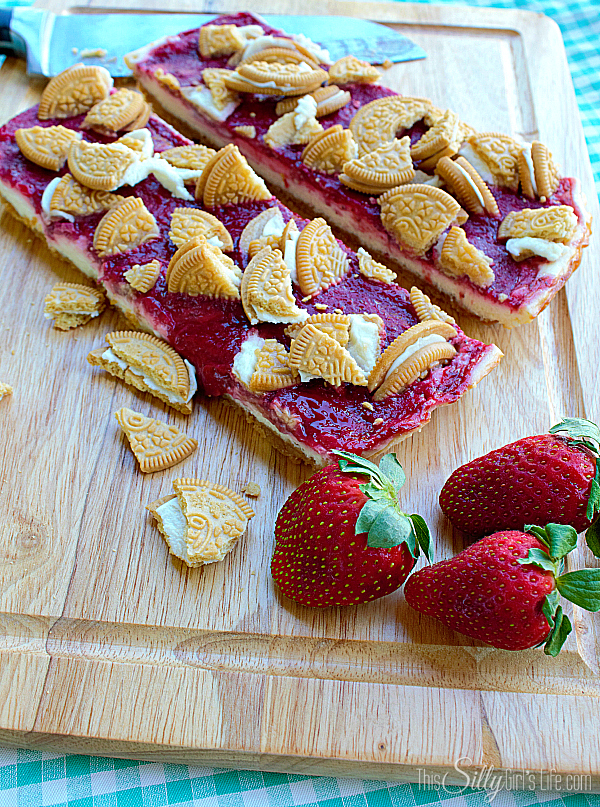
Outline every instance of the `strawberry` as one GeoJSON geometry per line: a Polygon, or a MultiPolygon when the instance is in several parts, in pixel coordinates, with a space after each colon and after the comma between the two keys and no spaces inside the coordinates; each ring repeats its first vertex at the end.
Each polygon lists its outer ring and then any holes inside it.
{"type": "Polygon", "coordinates": [[[361,604],[387,595],[400,587],[412,569],[421,548],[428,556],[429,532],[423,519],[417,515],[405,515],[398,506],[397,493],[404,483],[405,475],[394,454],[389,454],[382,458],[379,467],[368,460],[346,452],[335,451],[342,459],[315,474],[291,494],[280,511],[275,526],[276,545],[271,565],[273,579],[285,596],[303,605],[320,608],[361,604]]]}
{"type": "MultiPolygon", "coordinates": [[[[452,473],[442,488],[439,499],[441,509],[456,528],[474,537],[480,537],[502,529],[523,529],[526,524],[558,523],[573,526],[578,533],[589,527],[600,508],[600,465],[597,461],[599,454],[600,430],[595,424],[583,419],[566,419],[549,430],[549,434],[527,437],[491,452],[460,467],[452,473]]],[[[594,528],[588,532],[587,541],[595,555],[600,556],[600,539],[594,528]]]]}
{"type": "Polygon", "coordinates": [[[528,532],[514,531],[498,532],[475,543],[451,559],[423,568],[410,577],[405,587],[405,596],[409,605],[421,613],[434,617],[458,632],[505,650],[522,650],[545,642],[544,652],[555,657],[571,630],[571,625],[560,604],[560,595],[588,610],[600,611],[600,569],[587,569],[561,574],[563,559],[577,544],[577,534],[571,526],[549,524],[543,529],[535,526],[527,527],[528,532]]]}

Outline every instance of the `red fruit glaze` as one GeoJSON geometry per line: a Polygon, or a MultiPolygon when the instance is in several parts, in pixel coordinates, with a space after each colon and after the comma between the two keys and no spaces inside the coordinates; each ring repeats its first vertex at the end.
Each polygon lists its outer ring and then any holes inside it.
{"type": "Polygon", "coordinates": [[[563,437],[548,434],[528,437],[493,451],[462,466],[453,472],[444,485],[439,498],[441,509],[455,527],[473,536],[481,536],[502,529],[522,529],[529,524],[542,526],[550,522],[572,526],[580,533],[591,524],[585,515],[595,468],[595,460],[590,452],[563,437]]]}
{"type": "Polygon", "coordinates": [[[282,593],[303,605],[321,608],[365,603],[390,594],[402,585],[416,562],[405,543],[389,549],[367,547],[367,533],[355,534],[356,520],[368,497],[358,488],[367,478],[342,473],[336,465],[331,465],[314,475],[293,492],[279,513],[275,527],[276,545],[271,566],[272,576],[282,593]]]}
{"type": "Polygon", "coordinates": [[[467,636],[481,640],[501,649],[520,650],[536,646],[546,639],[551,629],[542,611],[545,598],[555,587],[553,574],[530,564],[520,564],[517,559],[526,557],[531,547],[547,551],[546,547],[533,535],[517,531],[508,531],[494,534],[477,542],[453,558],[421,569],[408,579],[404,592],[408,604],[419,612],[437,619],[449,627],[467,636]]]}

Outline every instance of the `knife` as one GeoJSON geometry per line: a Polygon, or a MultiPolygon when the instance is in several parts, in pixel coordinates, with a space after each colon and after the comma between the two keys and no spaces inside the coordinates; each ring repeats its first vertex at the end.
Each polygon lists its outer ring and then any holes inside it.
{"type": "MultiPolygon", "coordinates": [[[[18,7],[0,9],[0,54],[27,58],[27,73],[53,76],[76,63],[99,64],[107,68],[114,77],[129,76],[131,72],[122,59],[124,55],[157,39],[195,28],[215,18],[215,14],[154,13],[150,14],[130,13],[97,14],[88,12],[60,15],[41,9],[18,7]]],[[[263,19],[274,28],[279,28],[290,34],[303,34],[328,50],[333,61],[350,54],[373,64],[382,64],[387,58],[394,63],[425,58],[425,52],[408,38],[385,26],[358,18],[323,16],[264,15],[263,19]]]]}

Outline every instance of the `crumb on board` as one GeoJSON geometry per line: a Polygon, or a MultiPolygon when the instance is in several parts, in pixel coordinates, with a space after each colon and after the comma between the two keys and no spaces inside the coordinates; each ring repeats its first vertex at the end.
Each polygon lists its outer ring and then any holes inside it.
{"type": "Polygon", "coordinates": [[[104,58],[107,54],[107,50],[103,48],[97,47],[99,48],[86,48],[82,49],[79,53],[80,58],[84,59],[87,58],[104,58]]]}
{"type": "Polygon", "coordinates": [[[250,497],[259,497],[261,493],[261,489],[259,485],[254,482],[249,482],[242,488],[242,492],[246,495],[250,497]]]}

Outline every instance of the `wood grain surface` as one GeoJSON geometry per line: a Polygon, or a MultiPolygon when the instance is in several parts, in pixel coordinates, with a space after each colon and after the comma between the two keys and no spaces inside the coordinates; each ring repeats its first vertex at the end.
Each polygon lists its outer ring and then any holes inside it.
{"type": "MultiPolygon", "coordinates": [[[[102,343],[104,334],[126,324],[113,310],[71,334],[54,331],[42,314],[44,296],[57,280],[81,282],[78,271],[57,258],[29,231],[5,212],[0,221],[0,380],[14,385],[14,395],[0,402],[0,744],[249,768],[417,781],[423,770],[465,784],[453,766],[460,757],[473,772],[492,764],[501,770],[538,770],[588,774],[600,788],[599,618],[574,608],[575,631],[556,660],[536,650],[513,654],[482,647],[409,610],[400,592],[366,606],[313,612],[280,599],[268,574],[275,516],[287,496],[311,471],[281,456],[237,411],[221,400],[199,396],[190,419],[134,392],[85,363],[87,352],[102,343]],[[263,488],[246,536],[225,562],[191,570],[171,556],[143,506],[170,491],[172,478],[198,475],[240,490],[250,480],[263,488]],[[199,441],[199,450],[174,470],[142,476],[113,415],[123,405],[175,424],[199,441]]],[[[427,50],[427,60],[396,65],[385,73],[385,83],[405,94],[427,96],[481,131],[515,132],[547,143],[566,174],[582,177],[592,214],[597,217],[597,200],[559,30],[547,17],[523,12],[411,4],[262,0],[245,6],[263,12],[365,15],[405,32],[427,50]]],[[[563,415],[600,419],[597,383],[600,286],[596,270],[598,239],[595,235],[578,272],[535,322],[509,332],[453,310],[466,333],[499,345],[506,357],[495,372],[457,404],[435,412],[431,424],[400,446],[398,456],[408,475],[401,503],[426,518],[435,536],[436,558],[448,557],[463,547],[441,515],[436,498],[446,477],[459,464],[521,436],[544,431],[563,415]]],[[[23,65],[8,59],[1,69],[0,118],[4,121],[36,102],[45,81],[26,77],[23,65]]],[[[204,4],[176,0],[176,10],[239,10],[233,0],[204,4]]],[[[87,9],[128,8],[127,0],[91,0],[87,9]]],[[[585,547],[573,556],[572,569],[594,564],[585,547]]],[[[164,8],[165,1],[143,0],[148,9],[164,8]]]]}

